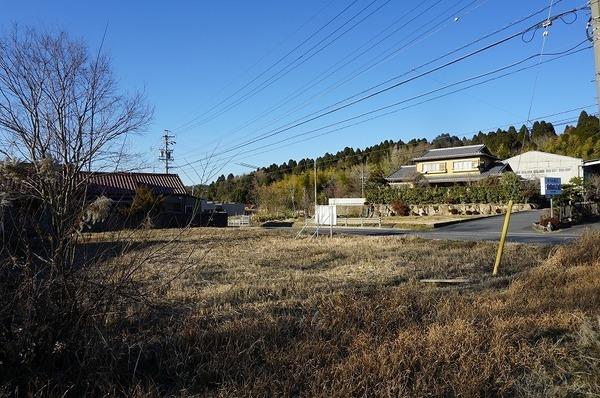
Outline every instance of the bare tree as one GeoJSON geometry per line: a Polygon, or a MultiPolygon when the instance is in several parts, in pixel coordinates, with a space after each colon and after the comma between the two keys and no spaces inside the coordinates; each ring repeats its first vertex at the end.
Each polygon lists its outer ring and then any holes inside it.
{"type": "Polygon", "coordinates": [[[100,52],[94,57],[90,57],[88,49],[83,43],[70,39],[66,33],[53,34],[38,32],[30,28],[22,29],[15,27],[8,36],[0,40],[0,154],[19,161],[23,166],[9,174],[28,195],[40,201],[51,220],[49,231],[56,248],[65,246],[61,240],[74,230],[85,201],[85,189],[89,175],[82,172],[106,165],[121,158],[125,137],[144,128],[153,114],[139,93],[129,96],[120,94],[107,57],[100,52]]]}
{"type": "Polygon", "coordinates": [[[121,159],[126,137],[143,129],[153,114],[140,94],[122,95],[113,76],[108,58],[99,52],[93,57],[83,43],[69,38],[65,33],[53,34],[15,27],[9,35],[0,39],[0,157],[6,158],[0,165],[0,311],[0,359],[5,364],[0,379],[8,378],[25,389],[33,375],[53,368],[55,356],[60,354],[65,368],[87,358],[100,358],[102,353],[84,354],[95,337],[105,338],[108,327],[106,321],[118,305],[117,297],[134,295],[137,288],[132,276],[147,259],[133,258],[126,264],[125,249],[111,244],[107,248],[122,262],[112,267],[99,265],[104,254],[80,244],[79,227],[91,198],[86,197],[86,188],[91,177],[90,170],[101,168],[121,159]],[[63,342],[69,350],[61,349],[63,342]]]}

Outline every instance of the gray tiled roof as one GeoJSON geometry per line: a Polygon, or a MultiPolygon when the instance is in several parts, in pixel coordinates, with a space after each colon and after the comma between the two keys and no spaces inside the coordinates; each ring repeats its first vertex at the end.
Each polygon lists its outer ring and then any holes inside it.
{"type": "Polygon", "coordinates": [[[498,176],[507,171],[513,171],[508,163],[498,162],[496,162],[489,168],[483,172],[482,171],[482,176],[488,177],[493,176],[498,176]]]}
{"type": "Polygon", "coordinates": [[[413,179],[417,173],[415,165],[406,165],[401,167],[385,179],[389,182],[396,182],[409,181],[413,179]]]}
{"type": "Polygon", "coordinates": [[[92,173],[88,178],[88,193],[95,195],[104,195],[111,198],[134,197],[136,188],[143,186],[147,187],[156,195],[186,195],[185,187],[177,174],[136,173],[116,173],[92,173]]]}
{"type": "Polygon", "coordinates": [[[435,149],[431,149],[420,157],[413,159],[415,161],[420,161],[442,159],[450,159],[484,155],[493,158],[495,158],[483,143],[479,145],[474,145],[454,147],[435,149]]]}

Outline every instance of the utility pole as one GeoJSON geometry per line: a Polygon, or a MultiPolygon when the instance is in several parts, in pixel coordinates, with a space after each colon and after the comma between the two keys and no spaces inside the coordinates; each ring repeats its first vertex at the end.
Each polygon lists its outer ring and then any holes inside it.
{"type": "Polygon", "coordinates": [[[315,165],[314,163],[315,169],[315,204],[315,210],[317,207],[317,158],[315,158],[315,165]]]}
{"type": "Polygon", "coordinates": [[[317,172],[316,159],[315,157],[314,164],[314,199],[315,209],[315,213],[316,215],[317,197],[317,172]]]}
{"type": "Polygon", "coordinates": [[[169,175],[169,163],[175,159],[172,156],[173,150],[170,146],[175,144],[176,142],[173,140],[174,136],[169,134],[171,131],[164,129],[164,135],[162,136],[163,140],[163,148],[160,149],[160,154],[159,159],[165,163],[165,173],[169,175]]]}
{"type": "Polygon", "coordinates": [[[365,197],[364,192],[364,182],[365,180],[364,171],[367,160],[366,157],[361,164],[361,198],[363,198],[365,197]]]}
{"type": "Polygon", "coordinates": [[[315,156],[314,165],[314,210],[316,229],[316,235],[318,238],[319,234],[319,224],[317,218],[317,166],[316,161],[317,163],[317,159],[315,156]]]}
{"type": "Polygon", "coordinates": [[[600,111],[600,2],[597,0],[589,0],[589,4],[591,9],[592,19],[591,17],[592,33],[592,38],[594,47],[595,63],[595,77],[597,88],[598,101],[599,109],[600,111]]]}

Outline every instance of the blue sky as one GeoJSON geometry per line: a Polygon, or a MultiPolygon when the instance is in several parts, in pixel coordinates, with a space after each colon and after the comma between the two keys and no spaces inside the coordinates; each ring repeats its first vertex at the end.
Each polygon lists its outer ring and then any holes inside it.
{"type": "MultiPolygon", "coordinates": [[[[156,159],[163,129],[172,129],[176,136],[175,155],[181,177],[188,183],[220,174],[248,172],[239,162],[261,166],[340,150],[347,146],[364,147],[388,139],[432,138],[444,131],[459,136],[526,120],[532,98],[531,119],[596,103],[592,51],[586,50],[517,74],[338,131],[315,137],[332,129],[310,131],[428,91],[453,82],[495,69],[540,52],[542,41],[542,30],[519,37],[464,61],[317,120],[237,149],[231,149],[270,131],[280,131],[283,126],[402,73],[549,5],[549,0],[512,1],[486,0],[381,0],[227,1],[24,1],[3,3],[0,22],[5,31],[14,23],[67,32],[86,41],[92,50],[97,49],[108,22],[105,46],[123,90],[143,90],[156,113],[147,131],[130,139],[129,148],[143,155],[149,170],[161,171],[161,165],[156,159]],[[365,19],[313,57],[298,57],[335,30],[339,33],[365,19]],[[326,73],[394,30],[398,31],[364,54],[323,80],[326,73]],[[254,95],[243,96],[267,79],[289,64],[294,69],[254,95]],[[276,66],[264,71],[348,6],[346,11],[276,66]],[[215,118],[206,112],[222,101],[215,118]],[[398,52],[374,66],[376,62],[394,51],[398,52]],[[253,83],[234,95],[236,91],[259,76],[253,83]],[[289,101],[289,97],[303,90],[307,91],[289,101]],[[205,163],[212,172],[203,173],[205,163]],[[351,20],[364,6],[368,8],[351,20]],[[237,98],[246,98],[235,106],[237,98]]],[[[584,40],[588,11],[553,22],[544,47],[545,54],[562,51],[584,40]]],[[[518,31],[545,18],[546,12],[450,57],[406,75],[411,76],[518,31]]],[[[584,0],[553,1],[552,15],[584,4],[584,0]]],[[[547,119],[563,119],[578,115],[576,111],[547,119]]],[[[536,65],[536,58],[523,65],[536,65]]]]}

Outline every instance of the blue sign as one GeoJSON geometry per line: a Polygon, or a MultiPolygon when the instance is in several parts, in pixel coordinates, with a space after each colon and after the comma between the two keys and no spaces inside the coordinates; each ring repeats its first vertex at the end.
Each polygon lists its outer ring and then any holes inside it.
{"type": "Polygon", "coordinates": [[[556,177],[542,177],[540,180],[541,195],[549,196],[553,196],[560,195],[562,191],[561,184],[561,179],[556,177]]]}

